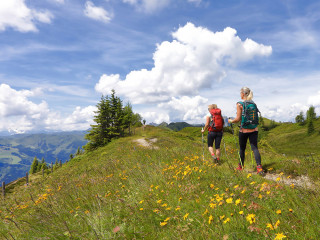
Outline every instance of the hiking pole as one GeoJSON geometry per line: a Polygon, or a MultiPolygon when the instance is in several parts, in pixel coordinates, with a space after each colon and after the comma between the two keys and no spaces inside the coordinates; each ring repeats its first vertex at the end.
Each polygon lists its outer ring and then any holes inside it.
{"type": "MultiPolygon", "coordinates": [[[[202,141],[203,145],[202,143],[203,147],[203,163],[204,161],[204,136],[202,131],[202,141]]],[[[202,130],[203,132],[203,127],[202,130]]]]}
{"type": "MultiPolygon", "coordinates": [[[[243,165],[241,159],[239,150],[237,142],[237,139],[236,142],[236,147],[238,152],[238,156],[239,158],[240,164],[243,170],[243,165]]],[[[235,138],[234,132],[233,125],[231,122],[230,124],[232,131],[232,133],[234,137],[235,140],[235,138]]]]}

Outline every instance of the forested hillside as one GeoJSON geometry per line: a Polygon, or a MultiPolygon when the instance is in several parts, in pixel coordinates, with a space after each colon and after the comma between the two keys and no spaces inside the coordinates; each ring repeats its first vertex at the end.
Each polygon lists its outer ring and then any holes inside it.
{"type": "Polygon", "coordinates": [[[64,132],[43,134],[23,134],[1,137],[0,138],[0,180],[8,183],[20,177],[23,177],[29,170],[32,162],[35,157],[41,160],[43,157],[47,163],[55,162],[57,158],[60,161],[64,162],[69,159],[70,155],[75,153],[78,148],[82,148],[87,142],[84,138],[86,131],[75,131],[73,132],[64,132]]]}

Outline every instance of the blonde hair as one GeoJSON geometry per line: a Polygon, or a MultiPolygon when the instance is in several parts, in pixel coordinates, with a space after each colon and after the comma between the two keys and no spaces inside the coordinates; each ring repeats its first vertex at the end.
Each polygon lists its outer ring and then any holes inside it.
{"type": "Polygon", "coordinates": [[[246,97],[246,101],[247,100],[249,101],[253,99],[253,94],[252,90],[251,90],[247,87],[242,87],[241,90],[242,94],[243,92],[246,97]]]}
{"type": "Polygon", "coordinates": [[[212,109],[216,109],[217,108],[217,104],[211,104],[207,106],[209,107],[207,108],[212,109]]]}

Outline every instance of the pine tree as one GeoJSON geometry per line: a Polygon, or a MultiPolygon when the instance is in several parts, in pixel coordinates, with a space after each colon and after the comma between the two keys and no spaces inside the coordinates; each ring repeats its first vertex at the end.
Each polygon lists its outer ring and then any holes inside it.
{"type": "Polygon", "coordinates": [[[88,144],[85,147],[85,149],[90,150],[94,149],[107,143],[111,141],[110,135],[109,133],[111,124],[110,109],[110,102],[108,96],[104,97],[105,96],[102,96],[100,101],[97,105],[97,111],[95,111],[94,121],[97,124],[91,125],[91,130],[89,130],[89,133],[85,135],[85,139],[89,140],[88,144]]]}
{"type": "Polygon", "coordinates": [[[127,103],[125,107],[124,106],[123,122],[123,126],[124,128],[129,130],[129,134],[131,134],[131,129],[133,114],[132,107],[130,103],[127,103]]]}
{"type": "Polygon", "coordinates": [[[307,125],[307,131],[308,135],[310,135],[315,131],[313,123],[313,120],[311,119],[309,119],[307,125]]]}
{"type": "Polygon", "coordinates": [[[32,164],[30,168],[30,174],[33,174],[37,172],[37,167],[38,169],[39,162],[37,158],[38,157],[35,157],[32,164]]]}
{"type": "Polygon", "coordinates": [[[305,123],[305,121],[304,116],[302,110],[299,115],[297,115],[295,119],[296,123],[298,123],[300,125],[304,125],[305,123]]]}
{"type": "Polygon", "coordinates": [[[48,167],[44,159],[45,158],[42,158],[40,170],[44,169],[44,170],[48,169],[48,167]]]}
{"type": "Polygon", "coordinates": [[[131,105],[129,104],[125,107],[123,107],[122,100],[115,95],[115,91],[113,89],[110,97],[106,96],[107,97],[102,96],[100,101],[97,105],[97,110],[95,113],[94,120],[95,124],[91,125],[91,128],[85,136],[85,139],[90,140],[84,148],[89,151],[101,146],[108,144],[112,139],[124,136],[126,129],[131,127],[134,123],[134,119],[138,119],[141,125],[141,118],[139,114],[133,114],[131,105]]]}
{"type": "Polygon", "coordinates": [[[307,121],[311,120],[315,120],[316,118],[315,108],[312,106],[310,106],[308,112],[307,110],[306,117],[307,121]]]}

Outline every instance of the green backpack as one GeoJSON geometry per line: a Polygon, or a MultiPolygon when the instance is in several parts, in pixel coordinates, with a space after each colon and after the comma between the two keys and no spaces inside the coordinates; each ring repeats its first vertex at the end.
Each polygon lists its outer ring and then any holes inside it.
{"type": "Polygon", "coordinates": [[[239,103],[243,106],[241,122],[241,128],[248,129],[254,129],[258,126],[259,122],[259,117],[258,113],[260,113],[259,109],[258,109],[256,104],[252,101],[245,101],[243,102],[237,102],[239,103]]]}

